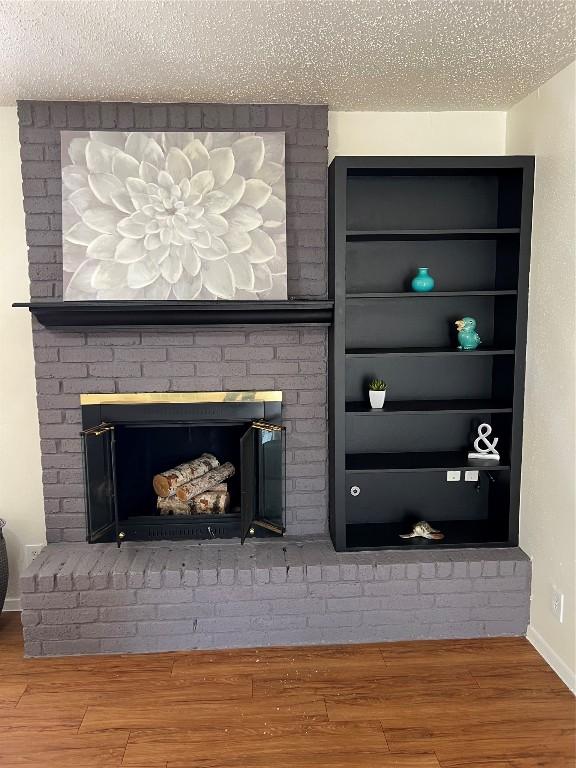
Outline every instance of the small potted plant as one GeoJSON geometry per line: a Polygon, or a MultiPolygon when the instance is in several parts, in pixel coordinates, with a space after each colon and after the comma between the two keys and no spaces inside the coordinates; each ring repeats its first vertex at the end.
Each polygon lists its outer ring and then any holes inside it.
{"type": "Polygon", "coordinates": [[[375,409],[382,408],[384,405],[387,385],[383,380],[375,379],[368,384],[369,393],[369,397],[371,408],[375,409]]]}

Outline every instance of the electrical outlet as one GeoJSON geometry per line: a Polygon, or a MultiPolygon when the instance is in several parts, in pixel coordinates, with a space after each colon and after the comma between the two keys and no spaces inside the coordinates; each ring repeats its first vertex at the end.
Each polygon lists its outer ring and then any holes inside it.
{"type": "Polygon", "coordinates": [[[448,470],[446,474],[446,478],[447,482],[456,482],[460,481],[461,477],[461,471],[452,470],[448,470]]]}
{"type": "Polygon", "coordinates": [[[478,482],[479,477],[479,473],[478,470],[468,470],[466,471],[465,472],[465,478],[464,478],[466,482],[478,482]]]}
{"type": "Polygon", "coordinates": [[[24,550],[25,560],[25,568],[32,563],[32,562],[44,548],[46,544],[29,544],[25,546],[24,550]]]}
{"type": "Polygon", "coordinates": [[[564,604],[564,594],[559,591],[555,586],[552,587],[551,604],[551,608],[553,614],[559,622],[559,623],[563,623],[564,604]]]}

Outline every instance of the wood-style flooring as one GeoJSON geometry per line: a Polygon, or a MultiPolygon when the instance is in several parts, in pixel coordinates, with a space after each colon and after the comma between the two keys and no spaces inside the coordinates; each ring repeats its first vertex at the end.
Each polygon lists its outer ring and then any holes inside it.
{"type": "Polygon", "coordinates": [[[243,768],[571,768],[575,765],[575,698],[524,638],[454,641],[435,641],[348,646],[281,648],[123,656],[104,656],[30,660],[23,657],[19,614],[0,616],[0,768],[243,768]]]}

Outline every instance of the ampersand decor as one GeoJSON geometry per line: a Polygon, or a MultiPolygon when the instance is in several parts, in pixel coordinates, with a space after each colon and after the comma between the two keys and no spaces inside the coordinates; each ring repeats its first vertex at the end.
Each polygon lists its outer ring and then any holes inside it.
{"type": "Polygon", "coordinates": [[[492,432],[492,427],[487,423],[483,423],[478,426],[478,435],[474,442],[475,452],[468,452],[468,460],[480,460],[499,461],[500,456],[496,448],[498,441],[497,437],[491,441],[488,439],[492,432]]]}

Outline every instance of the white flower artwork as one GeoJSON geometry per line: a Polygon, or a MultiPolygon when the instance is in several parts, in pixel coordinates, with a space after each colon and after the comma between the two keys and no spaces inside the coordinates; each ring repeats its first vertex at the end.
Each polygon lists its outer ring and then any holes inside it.
{"type": "Polygon", "coordinates": [[[274,132],[113,132],[63,131],[61,135],[62,157],[63,284],[65,300],[256,300],[287,299],[284,133],[274,132]]]}

